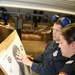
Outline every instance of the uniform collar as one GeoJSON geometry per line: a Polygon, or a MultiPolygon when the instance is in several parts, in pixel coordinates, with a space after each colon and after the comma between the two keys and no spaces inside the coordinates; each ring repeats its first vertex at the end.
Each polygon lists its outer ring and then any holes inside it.
{"type": "Polygon", "coordinates": [[[71,63],[75,62],[75,54],[70,58],[69,59],[65,64],[73,64],[71,63]]]}
{"type": "Polygon", "coordinates": [[[72,56],[71,56],[70,60],[75,60],[75,54],[72,56]]]}

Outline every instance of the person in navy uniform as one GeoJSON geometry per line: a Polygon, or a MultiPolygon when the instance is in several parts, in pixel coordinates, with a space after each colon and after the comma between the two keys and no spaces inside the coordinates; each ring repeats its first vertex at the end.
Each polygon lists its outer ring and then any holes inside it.
{"type": "Polygon", "coordinates": [[[24,63],[26,65],[31,67],[32,71],[33,71],[41,75],[57,75],[59,71],[63,66],[67,60],[68,59],[62,56],[60,48],[58,47],[59,43],[59,37],[61,29],[67,25],[71,23],[69,19],[64,17],[62,18],[60,18],[56,15],[55,14],[52,18],[53,23],[54,21],[53,30],[53,38],[47,45],[45,49],[45,50],[41,56],[34,58],[34,59],[27,55],[26,57],[23,53],[19,52],[16,53],[16,57],[19,59],[16,61],[24,63]],[[31,59],[34,61],[29,60],[31,59]]]}
{"type": "Polygon", "coordinates": [[[74,23],[72,24],[71,24],[62,29],[60,36],[60,41],[59,46],[61,49],[62,55],[68,58],[70,59],[65,63],[65,64],[61,70],[60,69],[59,75],[75,75],[75,23],[74,23]]]}

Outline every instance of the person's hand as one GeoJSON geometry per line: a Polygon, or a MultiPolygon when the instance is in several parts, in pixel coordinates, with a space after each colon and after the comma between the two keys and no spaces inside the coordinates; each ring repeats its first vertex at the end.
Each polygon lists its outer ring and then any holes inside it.
{"type": "Polygon", "coordinates": [[[26,55],[29,60],[33,61],[33,59],[32,55],[26,55]]]}
{"type": "Polygon", "coordinates": [[[22,63],[26,65],[31,67],[33,62],[28,59],[29,56],[28,56],[21,52],[17,51],[16,54],[17,61],[22,63]]]}

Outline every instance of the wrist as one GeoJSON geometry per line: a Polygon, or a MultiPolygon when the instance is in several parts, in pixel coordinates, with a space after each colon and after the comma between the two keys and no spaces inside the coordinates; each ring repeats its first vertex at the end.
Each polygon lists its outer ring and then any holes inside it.
{"type": "Polygon", "coordinates": [[[33,62],[31,61],[30,60],[29,66],[32,67],[33,62]]]}

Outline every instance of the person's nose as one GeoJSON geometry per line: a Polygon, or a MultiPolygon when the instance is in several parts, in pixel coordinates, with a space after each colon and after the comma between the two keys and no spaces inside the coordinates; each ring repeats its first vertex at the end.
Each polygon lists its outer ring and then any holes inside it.
{"type": "Polygon", "coordinates": [[[58,46],[60,49],[61,47],[60,42],[58,46]]]}
{"type": "Polygon", "coordinates": [[[53,31],[53,35],[57,34],[56,33],[54,29],[53,31]]]}

